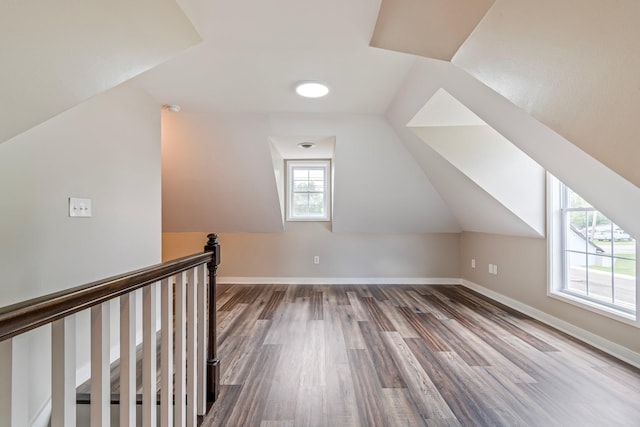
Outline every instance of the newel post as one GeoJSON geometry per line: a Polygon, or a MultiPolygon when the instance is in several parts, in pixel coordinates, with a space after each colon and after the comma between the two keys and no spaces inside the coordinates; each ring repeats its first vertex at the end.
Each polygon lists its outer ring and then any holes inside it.
{"type": "Polygon", "coordinates": [[[208,234],[208,241],[204,248],[204,252],[213,252],[212,260],[207,265],[209,277],[208,316],[208,327],[209,331],[208,336],[207,367],[207,401],[210,405],[218,398],[220,387],[220,361],[217,356],[217,333],[216,310],[216,274],[218,266],[220,263],[220,247],[217,238],[217,234],[208,234]]]}

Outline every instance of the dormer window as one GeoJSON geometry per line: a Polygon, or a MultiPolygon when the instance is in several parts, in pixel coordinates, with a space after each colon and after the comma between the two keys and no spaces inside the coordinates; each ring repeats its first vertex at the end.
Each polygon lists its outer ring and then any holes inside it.
{"type": "Polygon", "coordinates": [[[329,160],[287,160],[287,221],[330,221],[330,178],[331,164],[329,160]]]}

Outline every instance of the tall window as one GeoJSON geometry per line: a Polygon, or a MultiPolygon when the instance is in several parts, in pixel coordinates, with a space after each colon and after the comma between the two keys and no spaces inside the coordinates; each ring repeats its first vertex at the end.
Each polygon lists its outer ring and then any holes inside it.
{"type": "Polygon", "coordinates": [[[330,221],[330,160],[288,160],[287,165],[287,221],[330,221]]]}
{"type": "Polygon", "coordinates": [[[634,238],[596,209],[579,195],[562,183],[554,179],[555,187],[551,192],[554,196],[550,204],[555,206],[556,218],[550,230],[554,235],[549,237],[556,242],[556,250],[551,250],[555,258],[551,260],[553,270],[551,292],[563,295],[596,307],[611,311],[617,314],[626,314],[635,319],[637,298],[636,263],[636,242],[634,238]]]}

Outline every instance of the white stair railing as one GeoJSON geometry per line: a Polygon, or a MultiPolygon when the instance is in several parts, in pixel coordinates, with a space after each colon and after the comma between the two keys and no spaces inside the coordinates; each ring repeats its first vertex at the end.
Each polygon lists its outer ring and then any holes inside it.
{"type": "Polygon", "coordinates": [[[142,425],[146,427],[165,426],[195,427],[199,416],[203,416],[216,398],[219,387],[219,362],[216,356],[215,335],[215,291],[215,275],[220,257],[216,234],[210,234],[205,252],[35,299],[0,308],[0,427],[28,426],[28,382],[21,378],[28,369],[26,358],[20,356],[19,348],[24,354],[28,345],[24,333],[44,325],[51,324],[51,427],[76,427],[76,313],[89,309],[91,335],[90,426],[109,426],[112,400],[118,400],[120,412],[119,424],[124,427],[137,425],[136,408],[139,400],[136,389],[137,329],[142,327],[142,425]],[[120,392],[118,397],[111,394],[110,327],[110,301],[118,298],[120,305],[119,327],[120,333],[120,392]],[[142,292],[142,325],[136,324],[138,289],[142,292]],[[158,301],[160,309],[159,324],[157,313],[158,301]]]}

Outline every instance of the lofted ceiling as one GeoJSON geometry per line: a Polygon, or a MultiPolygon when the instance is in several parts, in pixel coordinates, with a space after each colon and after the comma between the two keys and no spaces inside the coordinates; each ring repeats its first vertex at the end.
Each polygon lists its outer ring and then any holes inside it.
{"type": "Polygon", "coordinates": [[[369,41],[374,28],[380,1],[362,0],[332,0],[316,1],[282,0],[263,1],[249,0],[223,1],[180,0],[180,3],[204,39],[203,43],[141,76],[136,82],[163,103],[181,104],[186,112],[297,112],[383,114],[414,60],[413,56],[386,50],[369,48],[369,41]],[[327,83],[331,91],[328,97],[313,100],[304,99],[295,94],[294,87],[301,80],[319,80],[327,83]]]}
{"type": "Polygon", "coordinates": [[[0,4],[0,118],[0,143],[5,141],[45,121],[100,93],[118,85],[157,65],[201,40],[192,25],[173,0],[139,0],[134,3],[124,0],[81,2],[70,0],[25,2],[9,0],[0,4]]]}
{"type": "Polygon", "coordinates": [[[66,0],[53,6],[40,2],[38,9],[12,0],[0,13],[0,54],[5,65],[0,71],[0,87],[3,97],[0,142],[125,81],[149,92],[159,104],[181,104],[182,113],[163,112],[163,214],[165,231],[218,231],[284,232],[280,163],[300,140],[330,138],[335,166],[334,232],[454,232],[463,230],[533,236],[543,235],[544,214],[540,176],[544,168],[559,177],[627,230],[640,232],[632,213],[640,208],[640,177],[637,166],[640,100],[638,68],[640,4],[635,0],[620,0],[614,8],[601,0],[568,1],[453,0],[269,0],[169,0],[80,4],[66,0]],[[321,80],[331,87],[328,97],[305,100],[294,93],[295,84],[304,80],[321,80]],[[535,165],[527,176],[517,164],[535,165]],[[524,181],[536,182],[531,193],[524,181]]]}

